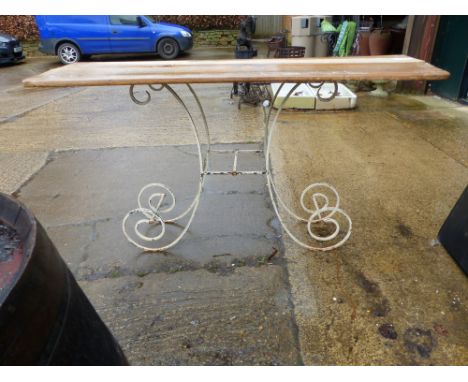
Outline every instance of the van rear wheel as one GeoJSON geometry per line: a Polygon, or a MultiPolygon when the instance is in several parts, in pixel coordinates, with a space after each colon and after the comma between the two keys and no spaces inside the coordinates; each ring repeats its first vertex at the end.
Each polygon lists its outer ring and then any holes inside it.
{"type": "Polygon", "coordinates": [[[63,43],[58,47],[57,51],[57,55],[61,63],[66,65],[71,64],[78,62],[81,58],[81,54],[77,46],[71,43],[63,43]]]}
{"type": "Polygon", "coordinates": [[[160,56],[162,58],[168,60],[173,59],[177,57],[180,51],[180,49],[178,43],[174,39],[170,38],[164,38],[159,41],[159,42],[157,46],[157,52],[160,56]]]}

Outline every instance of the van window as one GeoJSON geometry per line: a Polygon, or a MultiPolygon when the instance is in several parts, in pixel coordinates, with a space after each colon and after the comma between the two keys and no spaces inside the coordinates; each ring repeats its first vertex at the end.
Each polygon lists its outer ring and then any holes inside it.
{"type": "Polygon", "coordinates": [[[138,16],[134,15],[112,15],[114,16],[110,16],[110,23],[114,25],[138,25],[138,16]]]}
{"type": "Polygon", "coordinates": [[[77,15],[57,16],[44,16],[47,23],[50,24],[68,24],[66,23],[73,24],[107,24],[107,16],[95,16],[77,15]]]}

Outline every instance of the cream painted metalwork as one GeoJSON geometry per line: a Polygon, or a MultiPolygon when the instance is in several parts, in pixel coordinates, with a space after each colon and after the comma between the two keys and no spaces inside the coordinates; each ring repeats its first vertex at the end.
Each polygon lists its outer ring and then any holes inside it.
{"type": "MultiPolygon", "coordinates": [[[[211,150],[210,145],[210,136],[206,117],[199,99],[191,85],[186,85],[194,98],[203,121],[203,129],[207,138],[206,150],[202,150],[199,127],[186,104],[170,85],[164,84],[158,86],[148,85],[150,90],[156,92],[167,89],[187,113],[196,142],[200,174],[197,190],[192,202],[187,209],[175,216],[171,215],[176,205],[176,197],[169,187],[161,183],[151,183],[143,187],[138,194],[138,207],[127,213],[122,222],[123,233],[129,242],[141,249],[154,252],[164,251],[176,245],[188,231],[198,207],[206,175],[266,175],[267,185],[273,208],[283,229],[296,243],[304,248],[315,251],[327,251],[338,248],[349,239],[352,229],[352,221],[348,214],[340,208],[340,197],[335,188],[327,183],[313,183],[307,186],[300,196],[299,202],[303,211],[297,214],[281,197],[275,184],[271,163],[271,152],[272,140],[277,127],[277,120],[286,102],[301,83],[296,83],[283,99],[273,119],[271,118],[275,101],[283,86],[284,82],[278,89],[270,104],[267,100],[263,105],[264,111],[265,139],[264,144],[265,170],[238,170],[237,165],[239,152],[263,152],[259,150],[211,150]],[[208,165],[210,152],[234,153],[233,167],[231,171],[223,171],[209,170],[208,165]],[[175,224],[185,217],[189,217],[180,233],[167,244],[160,244],[166,233],[166,224],[175,224]],[[303,226],[305,232],[309,237],[305,240],[294,233],[291,227],[291,220],[303,226]],[[322,224],[332,228],[331,232],[314,229],[322,224]],[[159,232],[152,234],[147,233],[156,227],[159,227],[159,232]],[[135,223],[130,224],[131,215],[138,219],[135,223]]],[[[334,91],[326,96],[319,93],[324,82],[307,84],[317,90],[318,99],[324,102],[332,100],[338,93],[338,85],[334,81],[334,91]]],[[[151,92],[147,90],[145,99],[137,99],[134,85],[130,85],[130,98],[138,105],[147,105],[152,99],[151,92]]]]}

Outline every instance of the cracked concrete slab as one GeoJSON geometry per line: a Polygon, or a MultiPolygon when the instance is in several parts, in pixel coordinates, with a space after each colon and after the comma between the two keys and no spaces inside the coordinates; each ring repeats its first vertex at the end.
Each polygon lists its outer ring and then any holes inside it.
{"type": "MultiPolygon", "coordinates": [[[[161,269],[168,269],[167,263],[184,264],[184,268],[200,268],[212,262],[226,264],[249,258],[264,259],[280,248],[278,224],[269,203],[263,176],[207,176],[199,207],[189,231],[178,245],[168,250],[165,256],[146,254],[128,243],[122,232],[122,218],[130,210],[136,207],[139,188],[149,182],[167,183],[176,194],[177,205],[174,217],[190,204],[196,190],[198,173],[194,146],[162,147],[131,149],[84,150],[54,154],[53,158],[17,195],[24,201],[48,230],[66,260],[79,279],[103,277],[117,269],[122,273],[129,274],[156,272],[161,269]]],[[[232,155],[228,153],[219,153],[211,159],[211,165],[217,169],[232,164],[232,155]]],[[[262,166],[264,160],[259,154],[243,157],[243,164],[249,167],[262,166]]],[[[181,231],[177,228],[167,227],[169,239],[181,231]]],[[[253,145],[236,144],[235,148],[251,149],[253,145]]],[[[233,145],[218,145],[217,148],[231,149],[233,145]]]]}
{"type": "Polygon", "coordinates": [[[108,325],[118,340],[131,364],[136,365],[295,365],[301,362],[294,334],[293,320],[288,293],[283,287],[286,275],[283,268],[276,266],[268,266],[259,268],[243,267],[226,276],[219,276],[204,270],[166,274],[151,274],[143,277],[126,276],[80,283],[99,314],[108,325]]]}
{"type": "MultiPolygon", "coordinates": [[[[119,341],[132,364],[179,364],[288,365],[301,363],[286,271],[282,259],[282,247],[279,228],[269,202],[263,176],[208,176],[198,209],[189,231],[178,245],[163,253],[145,253],[127,242],[122,232],[122,217],[130,209],[135,207],[138,190],[145,183],[153,181],[169,183],[180,203],[188,205],[196,188],[198,166],[193,146],[161,146],[155,147],[68,151],[53,154],[50,160],[17,194],[44,225],[57,248],[102,317],[119,341]],[[148,347],[159,350],[147,352],[148,347]]],[[[219,153],[210,160],[214,169],[232,165],[232,153],[219,153]]],[[[242,164],[249,167],[263,166],[264,159],[258,154],[249,153],[243,157],[242,164]]],[[[251,149],[258,146],[250,144],[216,145],[220,149],[251,149]]]]}

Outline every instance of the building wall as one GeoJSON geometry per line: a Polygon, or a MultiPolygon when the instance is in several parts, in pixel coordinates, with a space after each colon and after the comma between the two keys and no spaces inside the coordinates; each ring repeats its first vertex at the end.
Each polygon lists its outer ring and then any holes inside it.
{"type": "Polygon", "coordinates": [[[467,86],[463,82],[468,80],[468,16],[455,15],[441,17],[432,59],[432,63],[437,66],[449,71],[451,75],[449,79],[444,81],[433,81],[430,85],[433,92],[442,96],[455,100],[462,98],[468,98],[467,91],[467,86]]]}
{"type": "Polygon", "coordinates": [[[283,16],[277,15],[261,15],[257,16],[255,37],[270,37],[275,34],[279,32],[283,29],[282,25],[282,21],[283,16]]]}

